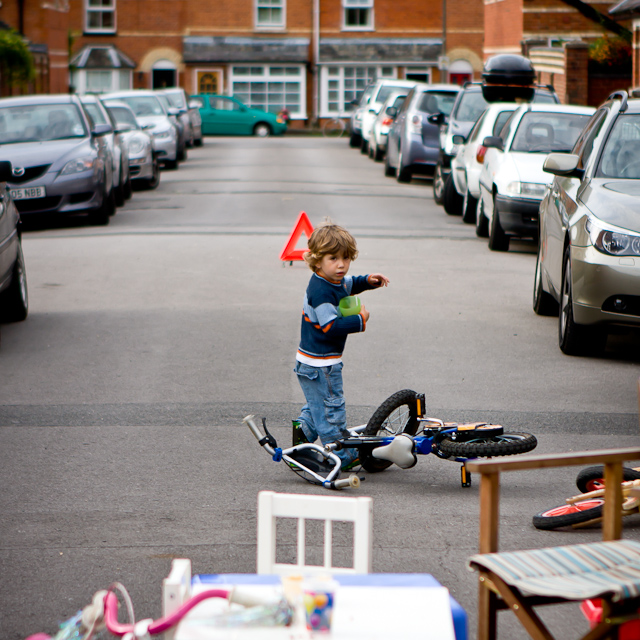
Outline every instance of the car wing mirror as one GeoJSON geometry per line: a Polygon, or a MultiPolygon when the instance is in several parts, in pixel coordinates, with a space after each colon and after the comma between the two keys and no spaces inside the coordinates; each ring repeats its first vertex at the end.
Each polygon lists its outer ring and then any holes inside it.
{"type": "Polygon", "coordinates": [[[98,137],[104,136],[108,134],[113,133],[113,129],[110,124],[98,124],[94,126],[91,132],[93,136],[98,137]]]}
{"type": "Polygon", "coordinates": [[[543,170],[554,175],[565,177],[571,177],[582,178],[584,174],[584,170],[578,168],[579,156],[573,154],[557,153],[550,153],[545,160],[543,166],[543,170]]]}
{"type": "Polygon", "coordinates": [[[201,104],[199,101],[193,100],[188,103],[188,107],[191,109],[200,109],[202,105],[201,104]]]}
{"type": "Polygon", "coordinates": [[[389,117],[395,118],[397,115],[398,111],[396,107],[390,106],[385,110],[386,115],[391,116],[389,117]]]}
{"type": "Polygon", "coordinates": [[[483,141],[483,146],[487,148],[494,148],[500,150],[504,150],[504,146],[502,138],[495,136],[486,136],[483,141]]]}
{"type": "Polygon", "coordinates": [[[466,140],[465,136],[464,136],[460,134],[457,134],[452,137],[452,140],[453,144],[457,145],[461,145],[465,144],[466,140]]]}

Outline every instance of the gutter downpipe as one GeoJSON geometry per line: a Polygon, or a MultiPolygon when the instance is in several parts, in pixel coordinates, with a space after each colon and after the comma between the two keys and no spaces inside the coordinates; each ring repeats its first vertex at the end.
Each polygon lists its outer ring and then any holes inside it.
{"type": "Polygon", "coordinates": [[[320,0],[313,0],[313,58],[312,62],[313,84],[313,117],[312,126],[317,126],[319,114],[319,106],[318,102],[319,98],[319,47],[320,15],[320,0]]]}

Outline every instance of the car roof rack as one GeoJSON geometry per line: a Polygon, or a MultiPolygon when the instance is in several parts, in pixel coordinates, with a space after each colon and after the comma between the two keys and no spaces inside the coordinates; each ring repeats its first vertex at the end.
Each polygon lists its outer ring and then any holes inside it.
{"type": "Polygon", "coordinates": [[[611,100],[620,99],[621,101],[620,112],[626,111],[628,104],[628,93],[623,90],[619,90],[609,95],[607,100],[611,100]]]}

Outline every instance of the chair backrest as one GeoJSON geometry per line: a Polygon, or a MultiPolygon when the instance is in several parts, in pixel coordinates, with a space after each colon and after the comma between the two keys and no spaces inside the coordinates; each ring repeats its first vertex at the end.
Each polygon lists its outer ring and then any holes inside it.
{"type": "Polygon", "coordinates": [[[281,494],[270,491],[262,491],[258,495],[257,568],[257,574],[278,574],[283,575],[295,573],[306,574],[367,573],[371,572],[372,538],[372,499],[368,497],[342,497],[295,494],[281,494]],[[290,518],[297,519],[297,564],[276,563],[276,518],[290,518]],[[353,522],[353,567],[332,567],[332,522],[353,522]],[[305,565],[305,520],[317,520],[324,521],[324,560],[322,565],[305,565]]]}

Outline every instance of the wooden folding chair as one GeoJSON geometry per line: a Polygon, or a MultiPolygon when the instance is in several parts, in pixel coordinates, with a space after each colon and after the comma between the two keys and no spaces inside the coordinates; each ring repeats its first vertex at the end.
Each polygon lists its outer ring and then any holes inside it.
{"type": "Polygon", "coordinates": [[[528,456],[503,460],[494,459],[467,461],[467,471],[481,474],[480,495],[480,553],[469,558],[469,566],[479,572],[478,625],[478,640],[494,640],[497,636],[497,614],[499,610],[511,609],[534,640],[554,640],[552,635],[535,611],[534,607],[602,598],[602,620],[581,639],[596,640],[609,637],[626,621],[640,618],[640,542],[620,540],[622,527],[622,465],[624,461],[640,459],[640,446],[634,448],[565,454],[528,456]],[[603,514],[603,542],[573,545],[525,551],[498,552],[500,472],[570,466],[585,466],[604,463],[605,492],[603,514]]]}

